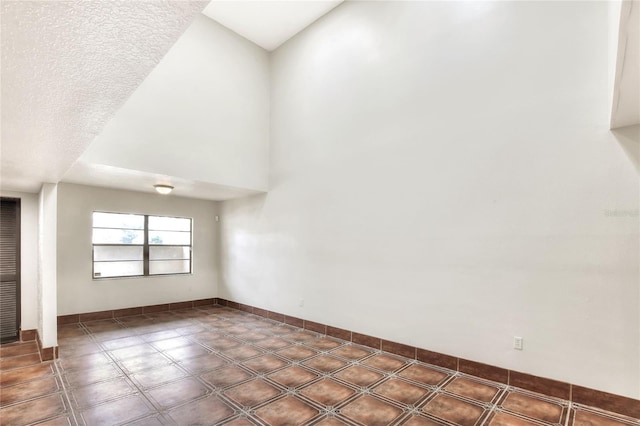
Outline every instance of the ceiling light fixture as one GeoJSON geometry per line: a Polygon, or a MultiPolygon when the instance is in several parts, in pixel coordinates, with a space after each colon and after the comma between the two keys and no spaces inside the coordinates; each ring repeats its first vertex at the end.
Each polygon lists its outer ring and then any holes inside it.
{"type": "Polygon", "coordinates": [[[156,184],[158,185],[154,185],[155,190],[160,194],[165,195],[169,194],[174,188],[173,186],[161,184],[156,184]]]}

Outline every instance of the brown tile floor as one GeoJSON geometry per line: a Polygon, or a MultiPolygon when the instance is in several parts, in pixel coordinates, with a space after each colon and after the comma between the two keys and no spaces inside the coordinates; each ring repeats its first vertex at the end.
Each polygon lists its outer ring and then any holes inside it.
{"type": "Polygon", "coordinates": [[[640,420],[621,417],[546,397],[356,345],[231,309],[211,306],[201,308],[74,324],[59,327],[60,360],[41,364],[35,343],[3,345],[0,349],[0,424],[5,425],[254,425],[366,425],[450,425],[532,426],[557,425],[582,426],[640,426],[640,420]]]}

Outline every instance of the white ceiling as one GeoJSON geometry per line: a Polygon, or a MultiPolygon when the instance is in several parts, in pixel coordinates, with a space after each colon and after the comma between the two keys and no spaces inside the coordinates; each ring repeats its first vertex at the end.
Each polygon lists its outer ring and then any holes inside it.
{"type": "Polygon", "coordinates": [[[165,183],[175,186],[174,195],[196,198],[222,200],[265,191],[268,187],[269,97],[269,53],[206,16],[198,14],[180,38],[104,127],[102,131],[63,177],[63,182],[112,187],[153,193],[152,184],[165,183]]]}
{"type": "Polygon", "coordinates": [[[57,182],[100,132],[105,124],[145,78],[189,25],[192,20],[206,5],[207,1],[88,1],[1,1],[1,54],[2,126],[0,146],[0,182],[3,190],[37,192],[43,182],[57,182]]]}
{"type": "Polygon", "coordinates": [[[214,0],[202,11],[205,15],[213,19],[268,51],[273,51],[286,41],[344,1],[342,0],[280,0],[276,1],[264,0],[214,0]]]}
{"type": "MultiPolygon", "coordinates": [[[[78,160],[93,141],[189,26],[194,18],[210,2],[189,0],[145,1],[88,0],[84,1],[2,1],[1,12],[1,83],[2,97],[0,153],[0,188],[4,191],[38,192],[43,182],[70,182],[151,192],[151,185],[169,177],[141,171],[105,166],[101,163],[89,164],[78,160]]],[[[272,50],[339,4],[343,0],[299,0],[263,1],[216,1],[207,8],[207,13],[222,24],[268,50],[272,50]]],[[[243,195],[246,190],[187,179],[190,164],[180,165],[185,173],[170,177],[177,187],[175,194],[199,198],[224,199],[243,195]]]]}
{"type": "MultiPolygon", "coordinates": [[[[3,1],[1,5],[1,93],[0,186],[3,191],[38,192],[42,182],[59,182],[67,172],[69,181],[94,185],[150,191],[151,185],[168,177],[134,170],[102,166],[98,164],[79,164],[74,173],[68,173],[73,165],[114,115],[188,27],[195,16],[205,8],[207,1],[128,1],[106,0],[68,1],[3,1]]],[[[206,7],[205,14],[267,50],[272,50],[339,4],[341,0],[315,1],[292,0],[286,1],[216,1],[206,7]]],[[[624,2],[620,31],[620,46],[612,118],[612,128],[640,123],[639,90],[640,62],[638,2],[624,2]]],[[[172,177],[177,186],[176,194],[199,198],[222,199],[243,194],[241,189],[185,179],[190,164],[182,164],[184,174],[172,177]]]]}

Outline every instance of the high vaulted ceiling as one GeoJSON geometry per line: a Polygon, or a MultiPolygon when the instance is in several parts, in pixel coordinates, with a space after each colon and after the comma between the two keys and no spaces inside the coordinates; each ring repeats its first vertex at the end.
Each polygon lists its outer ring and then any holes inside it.
{"type": "Polygon", "coordinates": [[[206,6],[207,1],[99,1],[1,1],[2,79],[2,128],[0,174],[2,188],[6,190],[33,192],[39,191],[42,182],[57,182],[100,132],[106,123],[155,66],[190,24],[194,16],[206,6]]]}
{"type": "MultiPolygon", "coordinates": [[[[2,137],[0,143],[0,184],[3,191],[37,192],[43,182],[56,183],[62,181],[149,191],[153,182],[168,180],[167,176],[146,170],[118,169],[100,161],[88,164],[79,160],[136,90],[191,24],[194,17],[206,7],[209,1],[123,1],[104,0],[70,1],[2,1],[1,11],[2,71],[2,137]]],[[[339,4],[342,0],[216,1],[207,8],[207,14],[232,30],[266,49],[273,49],[339,4]]],[[[242,188],[232,188],[189,179],[190,164],[181,164],[183,173],[172,176],[170,181],[181,184],[182,195],[210,199],[224,199],[245,194],[242,188]]],[[[145,156],[149,143],[137,147],[139,156],[145,156]]]]}
{"type": "MultiPolygon", "coordinates": [[[[204,10],[208,16],[267,50],[272,50],[339,4],[343,0],[310,1],[300,0],[228,1],[197,1],[191,0],[141,1],[90,0],[84,1],[1,1],[1,49],[2,71],[1,94],[0,187],[6,191],[37,192],[43,182],[59,183],[115,115],[191,24],[194,17],[204,10]]],[[[611,123],[612,128],[640,123],[640,95],[639,4],[638,0],[623,2],[615,89],[611,123]]],[[[76,168],[77,183],[105,186],[117,186],[150,191],[151,183],[163,177],[139,170],[116,170],[97,162],[76,168]]],[[[225,199],[231,193],[240,194],[235,188],[213,188],[188,179],[189,164],[180,164],[185,173],[174,175],[175,181],[193,187],[186,195],[200,198],[225,199]]],[[[190,141],[183,141],[182,149],[190,141]]],[[[141,153],[147,148],[139,147],[141,153]]]]}

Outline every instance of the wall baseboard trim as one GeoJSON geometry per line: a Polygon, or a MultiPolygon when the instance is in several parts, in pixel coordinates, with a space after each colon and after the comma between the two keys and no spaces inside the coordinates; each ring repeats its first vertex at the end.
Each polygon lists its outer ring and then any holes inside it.
{"type": "Polygon", "coordinates": [[[33,329],[23,330],[21,329],[19,335],[20,333],[20,341],[22,342],[33,341],[37,339],[38,334],[37,329],[33,329]]]}
{"type": "Polygon", "coordinates": [[[54,360],[58,358],[58,346],[48,347],[44,348],[41,340],[39,336],[37,338],[37,342],[40,354],[41,361],[50,361],[54,360]]]}
{"type": "Polygon", "coordinates": [[[35,341],[37,345],[41,360],[42,361],[50,361],[58,358],[58,346],[44,348],[37,329],[22,330],[22,328],[19,333],[20,337],[20,342],[35,341]]]}
{"type": "Polygon", "coordinates": [[[216,304],[216,298],[210,298],[187,301],[145,306],[95,312],[74,314],[57,316],[57,325],[75,324],[81,322],[110,319],[121,317],[140,315],[152,313],[195,308],[197,307],[216,304]]]}
{"type": "Polygon", "coordinates": [[[593,407],[635,418],[640,418],[640,400],[609,393],[564,382],[507,369],[407,345],[334,327],[328,325],[302,319],[244,304],[216,297],[215,302],[220,305],[257,315],[266,318],[326,335],[430,364],[534,392],[584,405],[593,407]]]}
{"type": "MultiPolygon", "coordinates": [[[[153,313],[194,308],[212,305],[219,305],[243,311],[279,322],[355,343],[361,345],[482,378],[549,396],[640,419],[640,400],[609,393],[564,382],[507,369],[407,345],[299,318],[220,298],[209,298],[196,300],[139,307],[58,316],[57,321],[58,325],[72,324],[89,321],[109,319],[153,313]]],[[[43,361],[58,358],[58,347],[43,348],[36,329],[35,332],[43,361]]]]}

